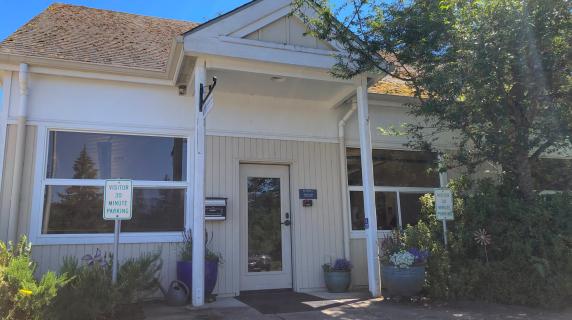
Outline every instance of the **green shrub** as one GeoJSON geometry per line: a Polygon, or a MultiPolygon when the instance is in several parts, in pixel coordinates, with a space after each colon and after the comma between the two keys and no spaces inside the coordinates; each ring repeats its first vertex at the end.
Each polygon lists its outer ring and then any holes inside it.
{"type": "Polygon", "coordinates": [[[61,290],[51,309],[50,315],[52,319],[64,320],[69,319],[98,319],[121,318],[121,311],[125,309],[125,305],[133,304],[147,297],[159,288],[158,278],[162,265],[160,258],[160,252],[146,253],[138,258],[130,258],[119,267],[117,284],[112,285],[112,259],[110,255],[102,254],[98,249],[94,256],[88,255],[82,258],[81,265],[76,257],[65,257],[60,272],[73,276],[73,280],[61,290]]]}
{"type": "Polygon", "coordinates": [[[24,235],[15,246],[11,243],[6,244],[0,241],[0,319],[6,320],[27,319],[33,320],[38,319],[43,319],[48,306],[58,293],[58,289],[65,285],[68,280],[66,275],[57,276],[51,272],[45,273],[39,281],[34,278],[34,274],[36,267],[30,256],[31,252],[31,245],[24,235]]]}
{"type": "Polygon", "coordinates": [[[572,196],[566,193],[547,196],[540,195],[532,202],[524,202],[516,194],[485,180],[469,192],[455,185],[455,221],[449,224],[449,249],[445,250],[442,244],[443,238],[441,222],[435,219],[432,195],[427,195],[422,198],[423,206],[421,221],[415,226],[408,227],[405,232],[407,241],[432,252],[428,264],[427,292],[434,298],[476,299],[502,303],[549,307],[562,307],[568,305],[572,299],[572,196]],[[491,236],[491,244],[485,247],[475,240],[475,231],[482,229],[491,236]]]}

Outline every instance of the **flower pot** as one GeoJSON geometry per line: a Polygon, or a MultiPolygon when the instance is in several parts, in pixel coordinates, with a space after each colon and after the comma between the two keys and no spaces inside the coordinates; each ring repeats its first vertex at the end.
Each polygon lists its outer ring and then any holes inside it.
{"type": "Polygon", "coordinates": [[[351,281],[351,271],[332,271],[330,272],[324,272],[325,282],[328,291],[334,293],[347,292],[351,281]]]}
{"type": "Polygon", "coordinates": [[[217,260],[206,260],[205,263],[205,296],[210,296],[214,290],[217,281],[219,261],[217,260]]]}
{"type": "Polygon", "coordinates": [[[388,292],[390,296],[400,296],[409,297],[418,295],[422,290],[425,280],[425,266],[414,266],[407,268],[398,268],[394,266],[382,266],[382,283],[384,287],[388,292]]]}
{"type": "Polygon", "coordinates": [[[181,281],[182,282],[192,291],[192,261],[177,261],[177,280],[181,281]]]}
{"type": "MultiPolygon", "coordinates": [[[[219,262],[215,260],[205,260],[205,276],[204,281],[205,289],[205,296],[211,295],[216,285],[218,274],[218,268],[219,262]]],[[[181,281],[187,285],[192,290],[192,261],[177,261],[177,279],[181,281]]]]}

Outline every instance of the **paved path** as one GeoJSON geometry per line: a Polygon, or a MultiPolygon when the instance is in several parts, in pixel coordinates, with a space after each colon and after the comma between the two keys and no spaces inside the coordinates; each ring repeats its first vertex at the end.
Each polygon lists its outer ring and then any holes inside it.
{"type": "Polygon", "coordinates": [[[307,301],[316,311],[281,314],[264,315],[234,299],[222,299],[201,309],[196,309],[167,307],[160,303],[153,303],[145,306],[145,315],[147,320],[254,320],[320,320],[324,319],[359,320],[468,320],[572,320],[572,311],[557,313],[553,313],[529,308],[478,303],[461,303],[453,305],[438,306],[389,302],[378,299],[369,299],[357,294],[335,296],[325,293],[315,295],[329,300],[323,301],[307,301]]]}

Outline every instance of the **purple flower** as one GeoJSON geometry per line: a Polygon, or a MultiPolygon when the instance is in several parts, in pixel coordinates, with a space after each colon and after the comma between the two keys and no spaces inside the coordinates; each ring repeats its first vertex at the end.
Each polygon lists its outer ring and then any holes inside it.
{"type": "Polygon", "coordinates": [[[426,262],[429,256],[429,252],[425,250],[420,250],[417,248],[411,248],[407,251],[415,257],[415,263],[418,264],[422,264],[426,262]]]}
{"type": "Polygon", "coordinates": [[[334,271],[347,271],[351,270],[352,266],[351,262],[346,259],[345,259],[341,258],[343,259],[338,259],[334,261],[333,267],[332,267],[334,271]]]}
{"type": "Polygon", "coordinates": [[[107,264],[106,260],[104,256],[103,257],[99,248],[98,248],[93,256],[89,254],[83,256],[81,260],[87,265],[90,266],[99,265],[97,266],[105,267],[107,264]]]}

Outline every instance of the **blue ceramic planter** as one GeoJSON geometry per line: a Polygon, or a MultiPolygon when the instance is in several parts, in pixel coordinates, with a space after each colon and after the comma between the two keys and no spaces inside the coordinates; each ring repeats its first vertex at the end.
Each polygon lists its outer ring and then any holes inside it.
{"type": "Polygon", "coordinates": [[[346,272],[342,271],[334,271],[330,272],[324,272],[325,282],[328,291],[334,293],[339,293],[348,291],[351,280],[351,272],[347,271],[346,272]]]}
{"type": "MultiPolygon", "coordinates": [[[[206,260],[205,263],[205,296],[211,295],[216,285],[218,274],[218,261],[206,260]]],[[[189,288],[192,288],[192,261],[177,261],[177,279],[182,282],[186,284],[189,288]]]]}
{"type": "Polygon", "coordinates": [[[382,266],[382,285],[388,292],[390,296],[398,296],[409,297],[418,295],[421,291],[423,287],[425,279],[425,266],[416,266],[408,268],[398,268],[394,266],[382,266]]]}

